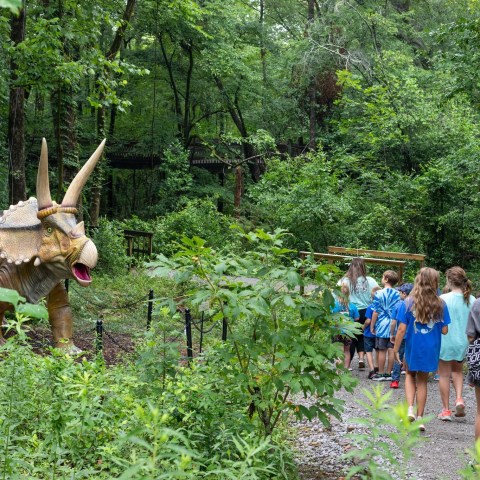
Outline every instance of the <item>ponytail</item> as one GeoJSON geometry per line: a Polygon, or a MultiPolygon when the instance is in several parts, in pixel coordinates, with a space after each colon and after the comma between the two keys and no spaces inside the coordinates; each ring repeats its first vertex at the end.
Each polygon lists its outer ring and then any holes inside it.
{"type": "Polygon", "coordinates": [[[454,266],[446,271],[446,275],[449,286],[458,288],[462,290],[464,299],[466,305],[470,305],[470,298],[472,291],[472,285],[471,281],[467,278],[466,273],[462,268],[458,266],[454,266]]]}

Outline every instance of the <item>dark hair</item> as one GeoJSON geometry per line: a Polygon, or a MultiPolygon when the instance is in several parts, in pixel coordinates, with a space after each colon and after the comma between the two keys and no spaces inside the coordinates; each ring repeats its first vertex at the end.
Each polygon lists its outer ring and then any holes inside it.
{"type": "Polygon", "coordinates": [[[398,283],[399,279],[398,273],[392,270],[388,270],[383,273],[383,277],[387,279],[388,283],[392,286],[396,285],[398,283]]]}
{"type": "Polygon", "coordinates": [[[359,278],[363,277],[366,282],[367,273],[366,266],[363,258],[359,257],[354,257],[351,262],[348,270],[344,276],[349,279],[352,292],[355,292],[357,287],[357,282],[359,278]]]}
{"type": "Polygon", "coordinates": [[[465,303],[468,305],[470,304],[470,297],[472,290],[472,285],[469,279],[467,278],[466,273],[462,268],[458,266],[454,266],[446,271],[446,276],[449,286],[458,288],[462,289],[463,294],[465,303]]]}

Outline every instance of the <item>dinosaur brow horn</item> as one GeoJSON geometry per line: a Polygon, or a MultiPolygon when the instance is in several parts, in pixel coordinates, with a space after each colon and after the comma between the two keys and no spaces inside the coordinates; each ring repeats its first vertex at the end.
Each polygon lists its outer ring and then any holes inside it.
{"type": "Polygon", "coordinates": [[[50,192],[48,170],[48,152],[47,143],[45,138],[43,138],[42,141],[41,153],[40,158],[37,176],[37,196],[38,208],[39,210],[47,208],[53,205],[50,192]]]}
{"type": "Polygon", "coordinates": [[[89,159],[78,173],[71,183],[62,201],[61,206],[66,207],[75,207],[81,192],[89,177],[101,156],[105,145],[106,139],[104,139],[89,159]]]}

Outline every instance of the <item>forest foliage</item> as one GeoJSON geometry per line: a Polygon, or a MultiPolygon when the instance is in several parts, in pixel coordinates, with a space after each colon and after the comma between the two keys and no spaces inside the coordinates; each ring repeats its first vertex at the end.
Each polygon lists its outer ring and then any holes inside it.
{"type": "MultiPolygon", "coordinates": [[[[323,251],[328,244],[426,253],[429,263],[441,268],[457,263],[475,269],[480,246],[477,223],[478,119],[477,71],[479,6],[477,1],[355,1],[211,0],[207,1],[81,2],[41,0],[24,4],[24,33],[20,39],[14,36],[17,18],[8,7],[0,10],[2,45],[0,53],[0,126],[9,147],[0,151],[4,206],[19,196],[22,187],[25,195],[33,194],[40,137],[45,136],[50,143],[51,176],[59,196],[100,137],[108,137],[107,159],[82,199],[86,222],[96,226],[99,216],[124,222],[132,217],[148,222],[150,230],[191,208],[203,201],[216,203],[223,214],[248,227],[283,228],[293,233],[291,247],[323,251]],[[161,159],[155,169],[112,169],[108,165],[113,155],[161,159]],[[24,154],[10,142],[19,115],[25,119],[22,132],[24,154]],[[189,166],[192,154],[218,162],[216,171],[189,166]],[[23,90],[23,112],[16,112],[11,96],[23,90]]],[[[172,222],[179,239],[183,227],[172,222]]],[[[15,1],[3,4],[15,10],[15,1]]],[[[221,217],[214,228],[223,229],[221,217]]]]}
{"type": "MultiPolygon", "coordinates": [[[[122,229],[152,231],[157,273],[166,276],[164,300],[157,305],[155,327],[139,339],[135,355],[110,369],[100,359],[80,362],[52,351],[50,356],[35,355],[22,333],[23,316],[12,321],[18,335],[2,346],[4,381],[0,390],[0,446],[3,456],[1,478],[294,478],[295,466],[285,439],[284,422],[290,414],[328,421],[342,410],[334,395],[339,388],[353,388],[352,378],[336,362],[341,349],[329,339],[339,329],[351,330],[330,313],[333,287],[340,271],[298,260],[297,250],[325,251],[328,245],[426,253],[427,264],[442,269],[459,263],[475,275],[479,266],[479,89],[480,3],[476,0],[190,0],[98,1],[0,0],[0,135],[0,199],[4,208],[34,194],[41,137],[48,139],[52,196],[60,199],[77,170],[102,138],[107,137],[106,154],[83,192],[80,211],[100,252],[99,273],[121,278],[129,264],[122,238],[122,229]],[[177,306],[210,313],[214,321],[228,320],[229,342],[212,341],[201,358],[187,367],[173,338],[179,337],[177,306]],[[307,278],[319,287],[311,296],[299,294],[307,278]],[[297,401],[299,395],[314,396],[317,400],[308,408],[297,401]],[[256,285],[243,284],[238,277],[259,277],[256,285]]],[[[131,276],[121,288],[136,291],[131,276]]]]}

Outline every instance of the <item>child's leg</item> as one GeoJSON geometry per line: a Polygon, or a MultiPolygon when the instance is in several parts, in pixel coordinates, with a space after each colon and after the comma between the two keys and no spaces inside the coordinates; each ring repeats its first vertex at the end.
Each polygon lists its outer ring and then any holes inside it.
{"type": "Polygon", "coordinates": [[[391,373],[393,369],[394,364],[394,360],[393,345],[391,348],[389,346],[388,350],[388,356],[387,373],[391,373]]]}
{"type": "Polygon", "coordinates": [[[385,349],[377,349],[378,370],[378,373],[381,374],[385,373],[385,365],[387,350],[385,349]]]}
{"type": "Polygon", "coordinates": [[[463,398],[463,386],[464,382],[463,367],[463,362],[453,361],[451,363],[451,372],[453,383],[454,388],[456,392],[456,401],[461,400],[463,401],[462,396],[463,398]]]}
{"type": "Polygon", "coordinates": [[[475,394],[476,398],[477,410],[475,420],[475,440],[478,440],[480,437],[480,387],[475,386],[475,394]]]}
{"type": "Polygon", "coordinates": [[[438,373],[440,377],[439,382],[439,388],[442,405],[443,409],[449,410],[450,383],[450,378],[452,371],[452,361],[447,361],[439,360],[438,373]]]}
{"type": "Polygon", "coordinates": [[[413,407],[415,403],[416,385],[416,372],[412,372],[407,369],[405,381],[405,394],[407,402],[409,407],[413,407]]]}
{"type": "Polygon", "coordinates": [[[359,362],[364,362],[365,349],[364,342],[364,338],[363,334],[360,334],[357,338],[357,351],[359,358],[359,362]]]}
{"type": "Polygon", "coordinates": [[[428,372],[417,372],[416,379],[416,394],[417,412],[417,416],[423,417],[427,398],[427,388],[428,376],[429,376],[428,372]]]}
{"type": "Polygon", "coordinates": [[[351,359],[350,348],[350,344],[346,345],[344,343],[344,367],[348,369],[350,366],[351,359]]]}
{"type": "Polygon", "coordinates": [[[376,348],[374,348],[372,353],[373,359],[374,369],[377,369],[378,371],[378,353],[376,348]]]}

